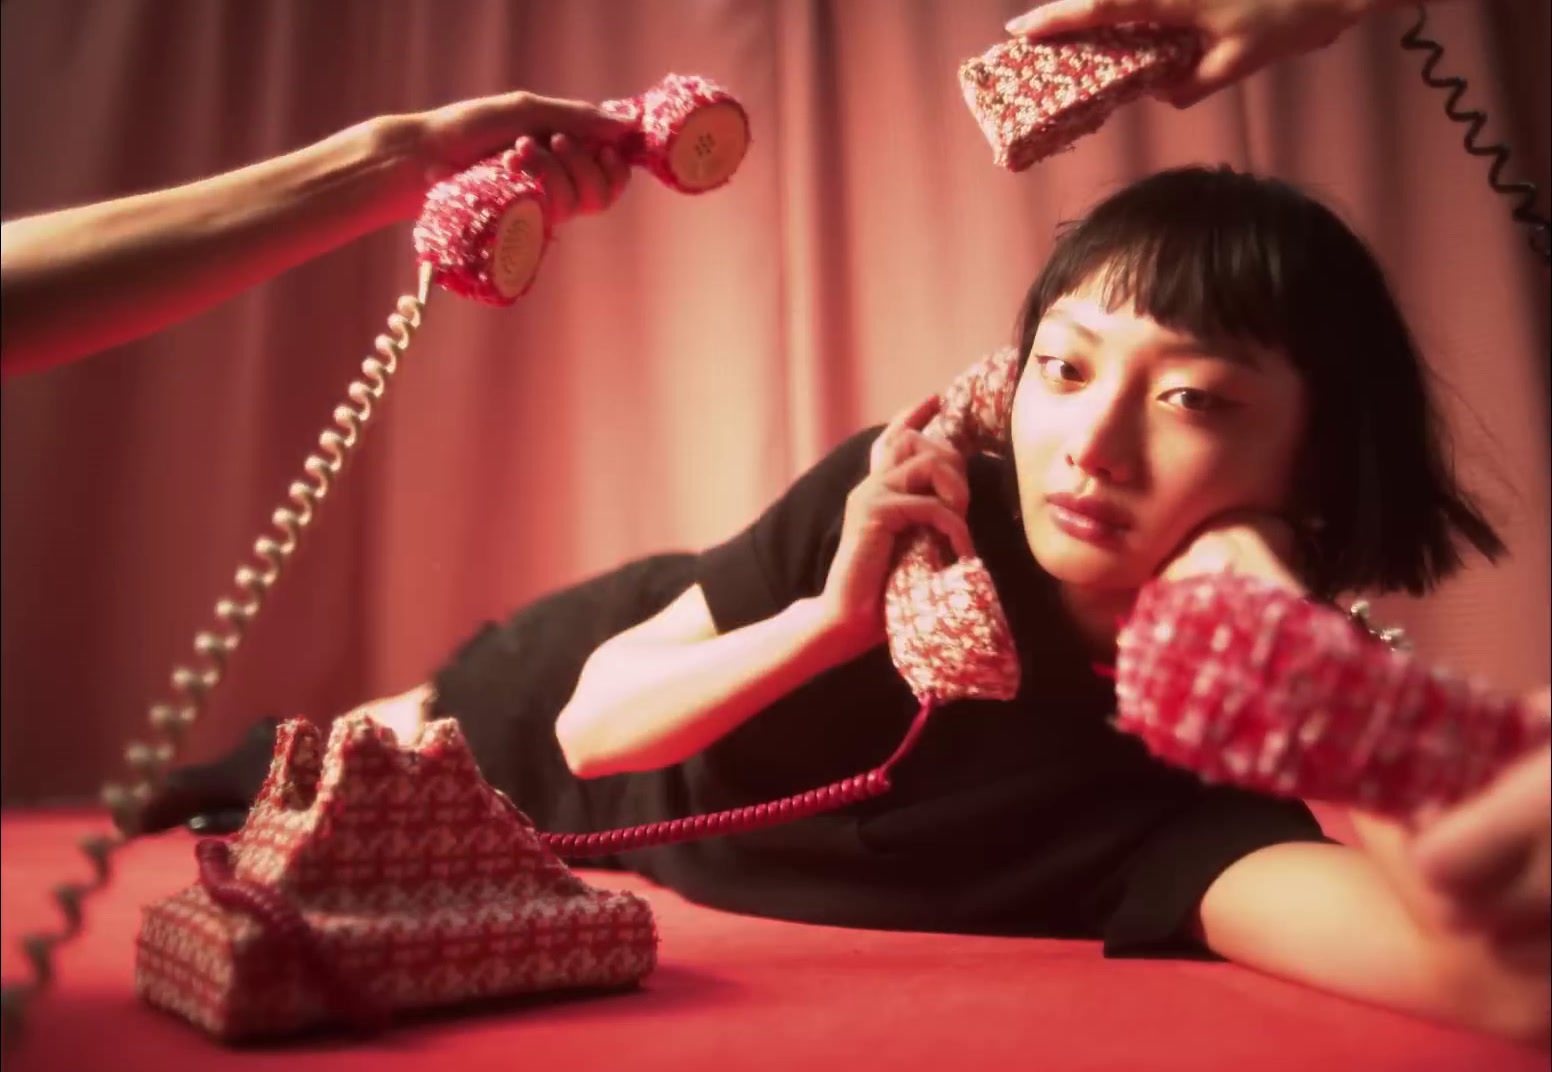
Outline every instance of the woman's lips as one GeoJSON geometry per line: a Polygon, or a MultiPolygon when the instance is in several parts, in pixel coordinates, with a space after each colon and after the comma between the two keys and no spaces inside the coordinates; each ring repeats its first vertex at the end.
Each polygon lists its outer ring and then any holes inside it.
{"type": "Polygon", "coordinates": [[[1131,523],[1130,516],[1123,510],[1095,499],[1081,499],[1072,495],[1058,494],[1047,497],[1047,506],[1052,522],[1058,529],[1075,539],[1100,546],[1112,547],[1118,544],[1131,523]]]}

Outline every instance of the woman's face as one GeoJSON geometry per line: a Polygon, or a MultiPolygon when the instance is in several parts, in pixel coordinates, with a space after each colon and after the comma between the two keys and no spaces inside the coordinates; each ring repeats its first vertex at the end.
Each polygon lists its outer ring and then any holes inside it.
{"type": "Polygon", "coordinates": [[[1133,591],[1155,575],[1199,528],[1220,513],[1244,509],[1280,512],[1286,503],[1304,424],[1304,391],[1300,376],[1281,352],[1250,346],[1224,353],[1139,315],[1129,306],[1107,312],[1096,281],[1056,301],[1040,323],[1014,401],[1010,428],[1026,539],[1039,564],[1062,583],[1089,588],[1133,591]]]}

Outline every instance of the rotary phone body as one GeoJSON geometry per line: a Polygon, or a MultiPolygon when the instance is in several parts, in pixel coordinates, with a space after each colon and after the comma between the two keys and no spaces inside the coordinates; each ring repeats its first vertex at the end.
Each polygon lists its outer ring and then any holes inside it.
{"type": "MultiPolygon", "coordinates": [[[[137,815],[175,758],[183,734],[198,714],[355,448],[421,322],[433,284],[472,299],[505,306],[530,289],[551,236],[542,187],[491,159],[434,187],[413,233],[419,266],[417,292],[402,296],[333,420],[273,519],[276,532],[254,542],[254,561],[236,571],[237,598],[217,603],[218,628],[198,633],[193,644],[202,665],[177,667],[171,678],[178,702],[155,704],[149,714],[160,741],[129,744],[125,758],[139,780],[134,786],[108,785],[102,794],[118,832],[89,838],[81,845],[95,872],[92,883],[66,883],[53,890],[65,920],[64,930],[26,935],[21,944],[33,967],[33,979],[3,991],[6,1044],[16,1037],[27,1005],[52,979],[52,951],[81,931],[84,897],[108,884],[111,854],[138,834],[137,815]]],[[[1018,663],[991,579],[978,559],[955,561],[936,536],[921,532],[909,542],[885,593],[890,655],[920,701],[920,712],[894,754],[872,771],[785,800],[627,830],[581,835],[538,835],[559,858],[579,858],[784,822],[887,792],[891,766],[912,747],[936,704],[967,696],[1009,699],[1018,689],[1018,663]]],[[[1198,41],[1184,31],[1132,26],[1039,43],[1007,41],[961,67],[964,96],[1003,167],[1020,171],[1100,126],[1114,109],[1190,69],[1199,53],[1198,41]]],[[[619,148],[623,156],[683,193],[703,193],[727,183],[750,144],[748,119],[734,97],[707,80],[670,76],[643,96],[603,105],[634,128],[619,148]]],[[[964,451],[998,450],[1011,401],[1019,355],[1008,349],[989,356],[952,383],[939,414],[926,430],[964,451]]],[[[1420,34],[1425,17],[1420,7],[1418,21],[1401,40],[1404,48],[1429,52],[1422,74],[1428,86],[1449,90],[1448,118],[1467,125],[1466,151],[1493,159],[1488,181],[1497,193],[1520,196],[1513,216],[1529,228],[1532,247],[1545,258],[1548,221],[1533,214],[1534,186],[1500,181],[1508,149],[1476,144],[1486,116],[1456,108],[1466,82],[1434,76],[1443,49],[1420,34]]],[[[1206,735],[1214,756],[1190,753],[1178,731],[1159,736],[1157,710],[1143,703],[1144,713],[1127,726],[1163,755],[1205,770],[1220,762],[1222,739],[1206,735]]],[[[1525,734],[1507,731],[1481,752],[1507,754],[1524,745],[1525,734]]],[[[1134,673],[1117,677],[1122,700],[1144,688],[1134,673]]],[[[201,868],[220,873],[223,862],[202,848],[201,868]]],[[[1244,769],[1227,769],[1221,775],[1254,782],[1244,769]]],[[[1167,679],[1169,668],[1152,665],[1149,673],[1167,679]]],[[[1507,714],[1497,724],[1520,724],[1507,714]]]]}

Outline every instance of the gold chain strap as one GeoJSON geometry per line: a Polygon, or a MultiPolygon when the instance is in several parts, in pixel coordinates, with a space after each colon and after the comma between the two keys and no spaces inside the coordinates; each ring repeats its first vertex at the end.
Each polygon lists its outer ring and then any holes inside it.
{"type": "Polygon", "coordinates": [[[8,1050],[19,1039],[28,1007],[54,982],[53,953],[82,931],[84,899],[110,884],[112,854],[139,835],[141,811],[161,786],[188,729],[204,709],[210,693],[222,680],[227,664],[299,544],[302,533],[313,523],[317,510],[344,469],[420,324],[430,291],[431,267],[421,266],[416,294],[401,296],[387,322],[387,331],[374,341],[376,356],[363,360],[363,375],[349,384],[346,394],[355,405],[342,404],[333,411],[334,426],[319,435],[319,450],[306,458],[302,469],[313,479],[293,482],[287,491],[290,504],[276,508],[271,520],[280,538],[268,534],[257,539],[252,550],[261,567],[242,565],[234,579],[243,601],[222,599],[214,609],[222,627],[197,633],[193,645],[203,667],[177,666],[170,679],[178,702],[154,704],[148,718],[159,739],[154,745],[132,740],[125,750],[125,761],[139,780],[130,788],[114,782],[103,786],[102,799],[114,821],[116,833],[88,836],[78,846],[92,864],[93,878],[89,883],[65,882],[50,891],[66,923],[61,930],[24,934],[19,943],[32,968],[32,979],[0,989],[4,1047],[8,1050]]]}
{"type": "Polygon", "coordinates": [[[1403,652],[1412,650],[1412,645],[1404,630],[1398,627],[1382,627],[1374,625],[1370,619],[1371,606],[1367,601],[1361,600],[1353,603],[1347,611],[1348,618],[1354,625],[1394,650],[1403,652]]]}

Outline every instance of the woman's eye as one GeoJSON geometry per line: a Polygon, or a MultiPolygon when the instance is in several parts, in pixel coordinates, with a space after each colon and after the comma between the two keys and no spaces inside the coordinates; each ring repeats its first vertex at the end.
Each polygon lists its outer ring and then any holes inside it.
{"type": "Polygon", "coordinates": [[[1077,382],[1082,378],[1075,366],[1068,362],[1058,358],[1050,357],[1041,357],[1037,359],[1040,373],[1045,380],[1054,383],[1072,383],[1077,382]]]}
{"type": "Polygon", "coordinates": [[[1194,413],[1209,413],[1223,408],[1227,405],[1225,401],[1205,391],[1194,388],[1179,388],[1166,393],[1165,397],[1172,399],[1181,408],[1194,413]]]}

